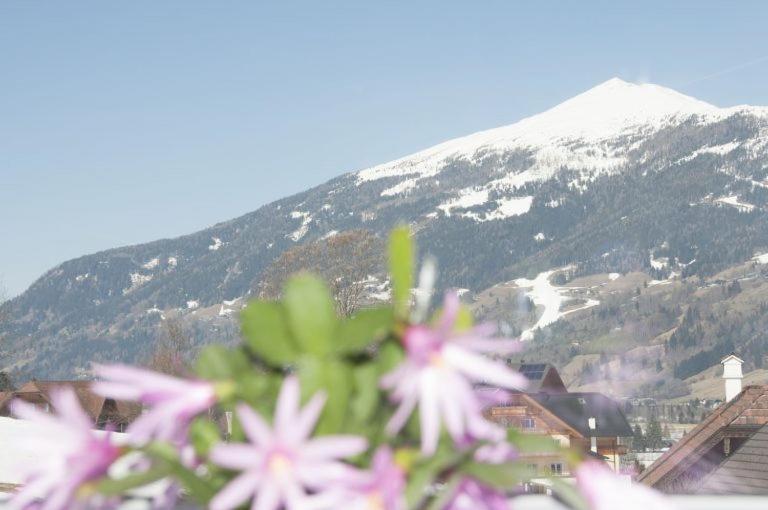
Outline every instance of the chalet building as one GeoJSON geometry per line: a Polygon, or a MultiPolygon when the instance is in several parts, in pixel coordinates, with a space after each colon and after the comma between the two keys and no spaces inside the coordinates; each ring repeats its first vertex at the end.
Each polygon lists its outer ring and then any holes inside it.
{"type": "Polygon", "coordinates": [[[741,388],[743,360],[732,354],[723,359],[725,388],[725,403],[720,406],[640,475],[639,481],[663,492],[677,494],[695,493],[768,494],[768,408],[768,385],[753,385],[741,388]]]}
{"type": "Polygon", "coordinates": [[[17,390],[0,393],[0,416],[13,416],[9,404],[16,398],[30,403],[47,412],[54,411],[51,401],[51,393],[63,387],[69,387],[73,389],[84,410],[93,421],[95,427],[102,429],[109,424],[115,427],[117,431],[121,431],[141,413],[140,405],[133,403],[114,400],[97,395],[90,390],[91,381],[30,381],[17,390]]]}
{"type": "MultiPolygon", "coordinates": [[[[514,427],[526,433],[548,435],[564,446],[578,448],[586,454],[603,460],[614,470],[619,471],[621,456],[627,453],[626,440],[632,437],[633,432],[623,413],[619,404],[603,394],[588,392],[569,393],[556,369],[548,364],[527,364],[511,365],[528,378],[529,386],[525,393],[512,393],[504,403],[492,406],[486,413],[491,420],[507,427],[514,427]]],[[[569,475],[569,468],[563,459],[547,454],[539,454],[524,458],[530,467],[543,475],[569,475]]]]}

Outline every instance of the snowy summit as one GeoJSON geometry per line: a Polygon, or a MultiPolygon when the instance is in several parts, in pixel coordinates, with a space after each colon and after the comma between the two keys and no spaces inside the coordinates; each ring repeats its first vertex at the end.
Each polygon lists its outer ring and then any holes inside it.
{"type": "Polygon", "coordinates": [[[766,108],[748,107],[721,108],[655,84],[636,84],[613,78],[544,112],[521,120],[516,123],[454,139],[397,160],[360,171],[357,175],[357,184],[384,178],[402,176],[408,178],[385,190],[383,196],[400,194],[415,188],[421,179],[435,175],[454,160],[481,162],[488,154],[498,154],[517,149],[529,150],[535,153],[538,168],[523,175],[498,183],[518,187],[532,181],[540,181],[552,176],[558,165],[563,161],[604,172],[623,163],[626,147],[625,139],[647,135],[669,125],[675,125],[694,118],[700,122],[713,122],[747,109],[765,116],[766,108]]]}

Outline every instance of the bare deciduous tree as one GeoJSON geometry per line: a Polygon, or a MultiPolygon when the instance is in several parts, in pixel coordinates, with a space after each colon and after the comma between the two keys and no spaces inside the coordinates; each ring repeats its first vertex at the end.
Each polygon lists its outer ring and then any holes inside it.
{"type": "Polygon", "coordinates": [[[363,304],[366,288],[371,282],[370,278],[382,273],[384,262],[384,242],[369,230],[349,230],[330,237],[299,245],[288,250],[275,260],[263,273],[257,291],[260,298],[277,299],[285,282],[291,275],[304,270],[317,274],[326,280],[333,294],[339,314],[346,316],[353,314],[363,304]]]}
{"type": "Polygon", "coordinates": [[[147,364],[149,368],[159,372],[177,376],[186,375],[188,371],[188,365],[193,356],[193,346],[190,336],[185,332],[181,322],[177,319],[165,319],[163,323],[161,335],[147,364]]]}

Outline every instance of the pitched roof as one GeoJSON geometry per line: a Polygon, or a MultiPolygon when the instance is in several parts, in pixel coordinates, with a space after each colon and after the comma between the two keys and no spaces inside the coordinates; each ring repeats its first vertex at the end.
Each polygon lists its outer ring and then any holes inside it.
{"type": "Polygon", "coordinates": [[[629,437],[634,434],[617,402],[600,393],[574,393],[552,394],[539,393],[530,395],[534,400],[580,433],[583,437],[629,437]],[[588,421],[590,417],[595,417],[597,426],[595,432],[589,429],[588,421]]]}
{"type": "Polygon", "coordinates": [[[530,393],[549,392],[567,392],[565,385],[555,367],[548,363],[508,363],[511,368],[518,371],[528,379],[529,383],[526,389],[530,393]]]}
{"type": "Polygon", "coordinates": [[[763,408],[768,409],[768,386],[755,385],[746,387],[743,391],[732,400],[719,407],[666,452],[639,476],[638,480],[647,485],[654,486],[661,481],[664,477],[673,472],[680,472],[697,462],[711,446],[712,439],[718,435],[722,429],[731,424],[744,425],[765,424],[764,418],[746,416],[751,408],[763,408]]]}
{"type": "Polygon", "coordinates": [[[703,481],[700,491],[705,493],[730,494],[768,495],[768,425],[764,425],[750,438],[708,476],[703,481]]]}

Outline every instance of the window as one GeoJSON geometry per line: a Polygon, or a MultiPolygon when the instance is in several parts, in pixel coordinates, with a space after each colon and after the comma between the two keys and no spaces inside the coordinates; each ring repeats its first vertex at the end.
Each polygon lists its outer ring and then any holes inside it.
{"type": "Polygon", "coordinates": [[[553,463],[551,464],[550,465],[550,470],[551,474],[556,475],[562,475],[563,473],[563,468],[562,463],[553,463]]]}
{"type": "Polygon", "coordinates": [[[533,418],[523,418],[521,422],[521,426],[523,430],[531,430],[535,429],[535,422],[533,418]]]}

